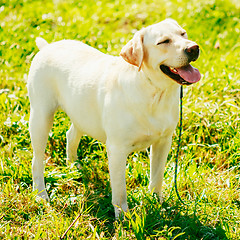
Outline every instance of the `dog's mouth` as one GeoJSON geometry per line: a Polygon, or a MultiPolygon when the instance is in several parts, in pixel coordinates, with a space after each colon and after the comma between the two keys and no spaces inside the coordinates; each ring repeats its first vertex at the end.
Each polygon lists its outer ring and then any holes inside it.
{"type": "Polygon", "coordinates": [[[169,67],[165,65],[160,65],[160,68],[164,74],[165,74],[172,79],[178,83],[182,85],[189,85],[197,82],[201,79],[201,75],[198,69],[193,67],[189,64],[183,67],[177,68],[175,68],[169,67]]]}

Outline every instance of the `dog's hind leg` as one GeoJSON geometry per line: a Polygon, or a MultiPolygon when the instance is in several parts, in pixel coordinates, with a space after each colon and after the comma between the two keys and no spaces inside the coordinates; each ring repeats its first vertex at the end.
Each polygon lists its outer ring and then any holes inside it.
{"type": "Polygon", "coordinates": [[[45,108],[40,104],[36,105],[35,103],[34,107],[35,108],[31,107],[30,116],[29,127],[31,139],[33,150],[32,171],[33,177],[33,190],[38,190],[38,195],[44,199],[49,200],[45,187],[44,176],[44,167],[45,169],[44,158],[45,148],[47,143],[48,137],[49,132],[52,126],[54,114],[54,111],[50,111],[45,106],[45,108]]]}
{"type": "Polygon", "coordinates": [[[77,149],[79,145],[79,144],[82,134],[74,125],[73,123],[70,128],[67,132],[66,135],[67,141],[67,145],[66,149],[67,153],[67,161],[70,163],[72,163],[77,160],[77,149]]]}

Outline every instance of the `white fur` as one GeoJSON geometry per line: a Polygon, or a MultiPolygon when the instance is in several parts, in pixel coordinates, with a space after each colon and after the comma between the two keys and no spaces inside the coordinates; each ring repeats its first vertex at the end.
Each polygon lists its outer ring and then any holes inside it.
{"type": "Polygon", "coordinates": [[[78,41],[64,40],[49,44],[41,38],[37,38],[37,44],[41,50],[34,58],[29,72],[28,89],[31,106],[30,121],[30,131],[34,155],[32,165],[34,189],[38,189],[40,197],[48,199],[44,181],[44,154],[49,132],[52,126],[54,112],[60,107],[66,112],[72,121],[72,125],[67,134],[67,160],[72,161],[77,159],[77,149],[81,136],[86,134],[106,143],[112,191],[112,202],[115,207],[115,214],[117,218],[120,210],[127,211],[127,199],[125,178],[126,158],[131,152],[141,150],[151,146],[150,190],[152,190],[161,196],[165,163],[171,146],[172,136],[178,121],[179,85],[163,73],[159,67],[162,63],[175,67],[184,66],[188,61],[183,51],[189,44],[194,44],[181,34],[183,30],[174,20],[166,20],[159,23],[140,30],[123,49],[120,57],[106,55],[93,48],[78,41]],[[167,47],[166,44],[157,45],[158,41],[162,41],[166,37],[172,40],[167,47]]]}
{"type": "Polygon", "coordinates": [[[36,43],[37,47],[41,50],[44,46],[48,45],[47,41],[45,39],[38,37],[36,39],[36,43]]]}

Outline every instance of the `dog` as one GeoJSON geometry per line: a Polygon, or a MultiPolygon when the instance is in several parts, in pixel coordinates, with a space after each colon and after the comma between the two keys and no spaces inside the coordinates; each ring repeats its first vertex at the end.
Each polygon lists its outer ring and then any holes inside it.
{"type": "Polygon", "coordinates": [[[40,51],[35,55],[30,68],[27,85],[30,102],[30,111],[29,128],[33,151],[32,171],[33,177],[33,190],[38,189],[38,195],[44,199],[49,200],[45,187],[44,178],[44,154],[49,132],[52,126],[55,111],[59,108],[63,109],[71,119],[72,125],[66,134],[67,142],[67,161],[72,162],[77,159],[77,149],[82,135],[88,135],[105,143],[107,149],[112,195],[112,201],[115,211],[115,217],[118,218],[120,213],[128,210],[125,175],[127,157],[131,152],[145,149],[150,146],[150,180],[149,189],[162,197],[162,185],[167,157],[171,147],[172,136],[178,122],[180,85],[188,85],[198,82],[201,77],[200,72],[189,64],[199,58],[199,47],[195,42],[188,40],[186,31],[173,19],[166,19],[157,24],[151,25],[136,32],[133,37],[122,49],[119,56],[113,56],[105,54],[79,41],[71,40],[64,40],[48,44],[43,38],[37,38],[36,43],[40,51]]]}

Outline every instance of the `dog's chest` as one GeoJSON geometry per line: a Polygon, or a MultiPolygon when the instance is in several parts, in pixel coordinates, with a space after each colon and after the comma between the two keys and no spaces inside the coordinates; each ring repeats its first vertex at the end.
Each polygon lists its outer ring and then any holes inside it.
{"type": "Polygon", "coordinates": [[[164,109],[158,109],[159,113],[153,114],[155,115],[150,115],[144,116],[144,114],[140,117],[138,119],[137,124],[134,125],[136,126],[132,126],[135,131],[134,137],[131,141],[131,146],[134,152],[135,151],[142,150],[148,147],[154,143],[155,142],[159,141],[164,138],[172,135],[176,127],[178,120],[178,108],[170,108],[164,107],[164,109]]]}

